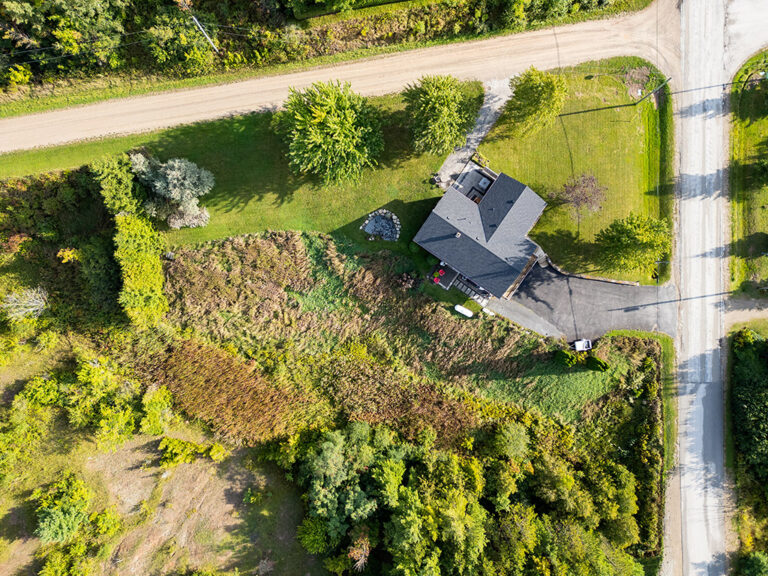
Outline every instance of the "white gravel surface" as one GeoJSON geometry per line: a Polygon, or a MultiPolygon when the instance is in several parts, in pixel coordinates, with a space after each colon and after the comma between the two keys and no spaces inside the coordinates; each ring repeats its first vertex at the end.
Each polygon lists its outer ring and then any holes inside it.
{"type": "Polygon", "coordinates": [[[724,187],[727,162],[726,74],[724,60],[725,0],[688,0],[682,6],[682,90],[678,95],[678,123],[680,162],[677,244],[677,279],[680,292],[678,354],[680,432],[679,437],[683,575],[725,575],[724,466],[724,406],[721,344],[723,336],[725,218],[728,214],[724,187]]]}

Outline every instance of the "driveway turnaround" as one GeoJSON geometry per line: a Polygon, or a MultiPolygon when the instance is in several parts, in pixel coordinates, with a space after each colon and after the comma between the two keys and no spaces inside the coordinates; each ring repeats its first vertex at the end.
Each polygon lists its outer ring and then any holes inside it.
{"type": "MultiPolygon", "coordinates": [[[[673,336],[676,332],[678,299],[676,290],[673,285],[653,286],[635,286],[581,278],[560,273],[550,267],[544,268],[536,265],[512,299],[513,303],[524,306],[555,327],[570,341],[583,338],[594,339],[613,329],[633,329],[647,331],[659,331],[673,336]]],[[[504,315],[504,301],[499,301],[492,309],[504,315]]]]}

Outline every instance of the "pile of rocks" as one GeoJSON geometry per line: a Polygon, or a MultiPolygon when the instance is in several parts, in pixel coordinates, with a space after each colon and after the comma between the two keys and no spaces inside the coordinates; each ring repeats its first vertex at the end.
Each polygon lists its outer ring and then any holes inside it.
{"type": "Polygon", "coordinates": [[[369,214],[360,228],[369,235],[369,240],[373,240],[378,237],[385,241],[398,241],[401,230],[401,224],[399,219],[395,214],[388,210],[384,209],[379,209],[369,214]]]}

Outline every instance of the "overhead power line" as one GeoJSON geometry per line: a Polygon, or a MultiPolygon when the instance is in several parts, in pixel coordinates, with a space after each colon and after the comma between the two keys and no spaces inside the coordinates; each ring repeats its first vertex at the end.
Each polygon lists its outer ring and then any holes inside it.
{"type": "MultiPolygon", "coordinates": [[[[53,46],[49,46],[36,48],[3,53],[4,56],[15,56],[22,54],[47,51],[60,50],[59,46],[51,45],[53,46]]],[[[135,31],[111,36],[109,39],[120,38],[131,36],[148,32],[150,29],[142,29],[144,30],[135,31]]],[[[84,44],[94,44],[105,40],[101,38],[82,42],[84,44]]]]}

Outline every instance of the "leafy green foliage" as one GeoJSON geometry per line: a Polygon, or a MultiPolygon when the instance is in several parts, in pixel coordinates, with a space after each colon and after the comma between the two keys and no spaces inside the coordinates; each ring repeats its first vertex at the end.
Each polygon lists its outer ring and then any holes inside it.
{"type": "Polygon", "coordinates": [[[480,430],[477,437],[477,456],[460,450],[435,448],[433,434],[418,445],[405,441],[385,427],[352,422],[341,430],[305,434],[272,453],[305,488],[308,514],[299,530],[299,538],[310,552],[327,555],[326,567],[336,574],[351,569],[351,558],[363,565],[374,556],[398,575],[425,574],[461,575],[481,572],[518,574],[560,570],[564,573],[642,574],[640,567],[622,550],[638,540],[636,488],[633,474],[618,462],[590,463],[586,454],[578,456],[575,463],[569,433],[548,421],[536,420],[527,414],[522,421],[502,420],[480,430]],[[286,462],[286,449],[292,455],[286,462]],[[537,443],[528,442],[533,434],[537,443]]]}
{"type": "Polygon", "coordinates": [[[134,183],[130,160],[125,153],[114,157],[106,157],[91,164],[90,169],[99,187],[106,209],[113,215],[122,213],[135,214],[139,211],[140,203],[134,183]]]}
{"type": "Polygon", "coordinates": [[[0,485],[6,485],[16,478],[22,465],[29,461],[30,455],[35,449],[39,448],[48,431],[54,415],[52,409],[41,406],[31,401],[24,394],[19,394],[14,399],[9,410],[0,415],[0,485]]]}
{"type": "Polygon", "coordinates": [[[304,519],[297,531],[297,536],[300,542],[305,549],[312,554],[323,554],[329,552],[333,547],[329,540],[324,520],[318,517],[309,516],[304,519]]]}
{"type": "Polygon", "coordinates": [[[408,87],[403,94],[407,103],[406,113],[411,123],[414,150],[420,153],[427,152],[435,154],[443,154],[464,143],[466,132],[474,118],[469,113],[470,108],[458,80],[450,76],[424,76],[414,85],[408,87]]]}
{"type": "Polygon", "coordinates": [[[757,551],[749,554],[739,560],[736,572],[737,576],[765,576],[768,572],[768,555],[765,553],[757,551]]]}
{"type": "Polygon", "coordinates": [[[119,302],[131,322],[139,327],[148,328],[157,324],[166,312],[168,305],[163,290],[163,275],[160,257],[163,242],[149,221],[138,216],[121,214],[116,216],[115,258],[121,268],[122,286],[119,298],[119,302]]]}
{"type": "Polygon", "coordinates": [[[126,376],[114,362],[105,357],[92,357],[85,355],[79,359],[78,367],[74,377],[61,378],[61,395],[70,423],[77,428],[92,427],[103,431],[104,440],[112,438],[118,441],[125,438],[124,429],[132,425],[133,418],[130,409],[138,391],[138,384],[126,376]]]}
{"type": "Polygon", "coordinates": [[[58,0],[42,3],[31,0],[7,0],[0,3],[0,20],[9,23],[16,31],[9,39],[15,40],[10,44],[18,49],[34,46],[55,47],[54,51],[44,50],[34,52],[34,58],[30,59],[28,53],[22,53],[25,60],[32,60],[34,67],[69,70],[78,65],[105,65],[117,68],[121,63],[116,49],[120,42],[120,36],[124,31],[123,22],[124,10],[129,3],[125,0],[58,0]],[[77,58],[66,58],[73,55],[77,58]]]}
{"type": "Polygon", "coordinates": [[[170,468],[183,463],[190,463],[194,461],[197,456],[206,452],[206,446],[193,442],[165,436],[161,441],[159,445],[162,454],[160,462],[163,467],[170,468]]]}
{"type": "Polygon", "coordinates": [[[54,378],[49,377],[37,376],[28,381],[21,393],[22,397],[26,398],[31,404],[38,406],[50,406],[59,404],[61,400],[61,394],[59,388],[59,382],[54,378]]]}
{"type": "Polygon", "coordinates": [[[226,449],[223,445],[217,442],[214,442],[207,448],[206,453],[209,458],[214,462],[221,462],[230,455],[230,451],[226,449]]]}
{"type": "Polygon", "coordinates": [[[36,510],[37,525],[36,533],[44,543],[59,542],[65,542],[71,539],[88,520],[88,511],[93,496],[83,481],[72,474],[66,474],[61,479],[45,490],[37,492],[32,496],[37,505],[36,510]]]}
{"type": "Polygon", "coordinates": [[[607,371],[611,366],[605,361],[595,356],[588,356],[586,362],[586,366],[588,369],[603,372],[607,371]]]}
{"type": "Polygon", "coordinates": [[[764,415],[768,412],[768,370],[765,365],[768,354],[768,345],[764,339],[756,333],[748,329],[743,329],[734,337],[733,344],[734,362],[732,367],[731,402],[732,419],[736,444],[739,453],[748,465],[753,475],[761,482],[768,480],[768,424],[764,415]]]}
{"type": "Polygon", "coordinates": [[[364,168],[376,166],[376,159],[383,149],[383,141],[379,113],[365,98],[352,92],[349,83],[318,83],[303,91],[292,89],[284,107],[275,117],[275,128],[284,135],[288,145],[288,156],[292,167],[298,172],[317,175],[326,181],[334,181],[359,178],[364,168]]]}
{"type": "Polygon", "coordinates": [[[141,432],[145,434],[155,435],[159,435],[163,434],[173,418],[172,407],[172,394],[164,385],[154,389],[148,389],[144,394],[142,398],[142,407],[144,415],[140,423],[141,432]]]}
{"type": "Polygon", "coordinates": [[[16,64],[7,68],[7,71],[4,76],[6,86],[9,92],[13,92],[20,86],[29,84],[32,79],[32,74],[31,69],[28,64],[16,64]]]}
{"type": "Polygon", "coordinates": [[[133,408],[129,406],[103,406],[100,410],[100,414],[96,436],[97,443],[101,449],[115,449],[121,445],[132,437],[135,429],[135,417],[133,408]]]}
{"type": "Polygon", "coordinates": [[[642,215],[630,214],[627,218],[616,220],[597,234],[595,240],[601,248],[605,267],[616,269],[650,270],[656,266],[656,262],[662,259],[671,252],[671,240],[668,223],[664,220],[642,215]]]}
{"type": "MultiPolygon", "coordinates": [[[[152,25],[147,31],[147,39],[146,48],[155,67],[187,76],[201,75],[214,69],[215,63],[215,54],[203,35],[197,29],[187,14],[173,6],[156,5],[149,16],[152,20],[152,25]]],[[[216,29],[208,27],[208,32],[214,42],[218,42],[216,29]]]]}
{"type": "Polygon", "coordinates": [[[510,82],[513,94],[506,106],[506,121],[511,123],[510,129],[517,135],[522,136],[530,136],[553,121],[561,112],[567,97],[567,88],[565,79],[558,75],[541,71],[532,67],[525,72],[513,78],[510,82]]]}
{"type": "Polygon", "coordinates": [[[91,514],[89,519],[93,533],[97,536],[109,538],[117,534],[123,525],[122,520],[115,507],[113,506],[106,508],[101,512],[91,514]]]}
{"type": "Polygon", "coordinates": [[[569,368],[574,366],[578,363],[578,359],[575,353],[565,349],[559,349],[554,352],[554,357],[557,362],[562,365],[569,368]]]}

